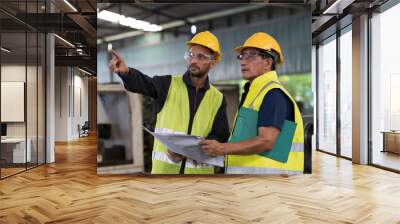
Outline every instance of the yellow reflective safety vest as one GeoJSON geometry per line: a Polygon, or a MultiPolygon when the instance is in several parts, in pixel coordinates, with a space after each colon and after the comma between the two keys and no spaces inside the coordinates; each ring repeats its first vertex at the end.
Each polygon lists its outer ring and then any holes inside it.
{"type": "MultiPolygon", "coordinates": [[[[299,174],[303,173],[304,165],[304,138],[303,123],[301,115],[296,103],[285,88],[281,84],[278,79],[277,75],[275,71],[270,71],[254,79],[251,84],[249,90],[242,107],[258,112],[265,96],[270,90],[278,88],[284,92],[290,99],[294,106],[296,128],[295,129],[291,147],[289,152],[289,156],[287,162],[280,162],[257,154],[249,155],[227,155],[225,163],[226,167],[226,173],[231,174],[299,174]]],[[[239,123],[238,118],[230,139],[232,143],[232,136],[239,133],[240,127],[245,127],[246,118],[242,118],[239,123]]],[[[281,136],[283,131],[279,132],[281,136]]]]}
{"type": "MultiPolygon", "coordinates": [[[[189,130],[190,109],[189,98],[186,84],[184,82],[182,76],[171,76],[171,82],[166,100],[161,110],[157,115],[157,120],[155,130],[156,133],[176,133],[187,134],[189,130]]],[[[195,135],[205,137],[211,132],[214,119],[222,103],[223,97],[222,93],[218,91],[215,87],[210,84],[210,88],[206,92],[194,116],[192,126],[191,135],[195,135]]],[[[176,163],[169,159],[167,155],[167,147],[157,140],[155,138],[152,155],[152,174],[179,174],[181,162],[176,163]]],[[[207,164],[195,162],[187,157],[184,174],[214,174],[214,167],[207,164]]]]}

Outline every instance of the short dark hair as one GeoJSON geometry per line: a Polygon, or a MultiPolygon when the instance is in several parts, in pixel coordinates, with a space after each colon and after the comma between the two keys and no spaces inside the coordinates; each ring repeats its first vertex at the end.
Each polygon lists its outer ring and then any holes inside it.
{"type": "Polygon", "coordinates": [[[273,62],[272,63],[271,69],[274,70],[276,69],[276,65],[277,57],[278,57],[276,52],[272,50],[271,51],[263,50],[259,49],[261,50],[259,50],[261,55],[262,55],[263,59],[270,58],[271,58],[273,62]]]}

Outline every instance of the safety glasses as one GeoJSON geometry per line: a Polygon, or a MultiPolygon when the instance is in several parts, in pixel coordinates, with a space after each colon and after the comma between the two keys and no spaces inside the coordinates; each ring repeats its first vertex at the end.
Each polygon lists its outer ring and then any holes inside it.
{"type": "Polygon", "coordinates": [[[195,58],[200,61],[214,60],[213,56],[209,55],[206,55],[201,53],[195,54],[194,52],[188,51],[190,52],[185,52],[184,57],[185,60],[189,61],[193,59],[194,58],[195,58]]]}
{"type": "Polygon", "coordinates": [[[237,54],[237,59],[241,61],[242,60],[251,60],[255,59],[256,56],[260,56],[264,58],[272,58],[272,56],[271,55],[258,52],[244,52],[246,53],[242,53],[238,55],[237,54]]]}
{"type": "Polygon", "coordinates": [[[263,54],[256,52],[245,52],[247,53],[242,53],[238,55],[237,54],[237,59],[240,60],[253,60],[257,55],[262,56],[263,56],[263,54]]]}

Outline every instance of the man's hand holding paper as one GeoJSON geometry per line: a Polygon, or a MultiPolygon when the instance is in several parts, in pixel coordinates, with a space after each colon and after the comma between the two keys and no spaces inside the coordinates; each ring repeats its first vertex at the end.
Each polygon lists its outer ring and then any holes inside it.
{"type": "Polygon", "coordinates": [[[223,167],[224,163],[224,156],[220,156],[212,157],[209,156],[201,150],[200,142],[205,139],[200,137],[196,136],[182,134],[160,133],[151,132],[150,130],[144,127],[144,129],[155,137],[171,151],[176,154],[178,154],[191,159],[202,163],[206,163],[211,165],[223,167]]]}

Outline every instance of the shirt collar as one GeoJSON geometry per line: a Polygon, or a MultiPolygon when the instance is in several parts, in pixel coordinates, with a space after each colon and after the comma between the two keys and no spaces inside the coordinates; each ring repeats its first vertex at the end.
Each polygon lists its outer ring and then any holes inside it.
{"type": "Polygon", "coordinates": [[[243,86],[244,90],[244,92],[248,92],[250,87],[251,83],[252,82],[248,81],[244,84],[244,88],[243,86]]]}

